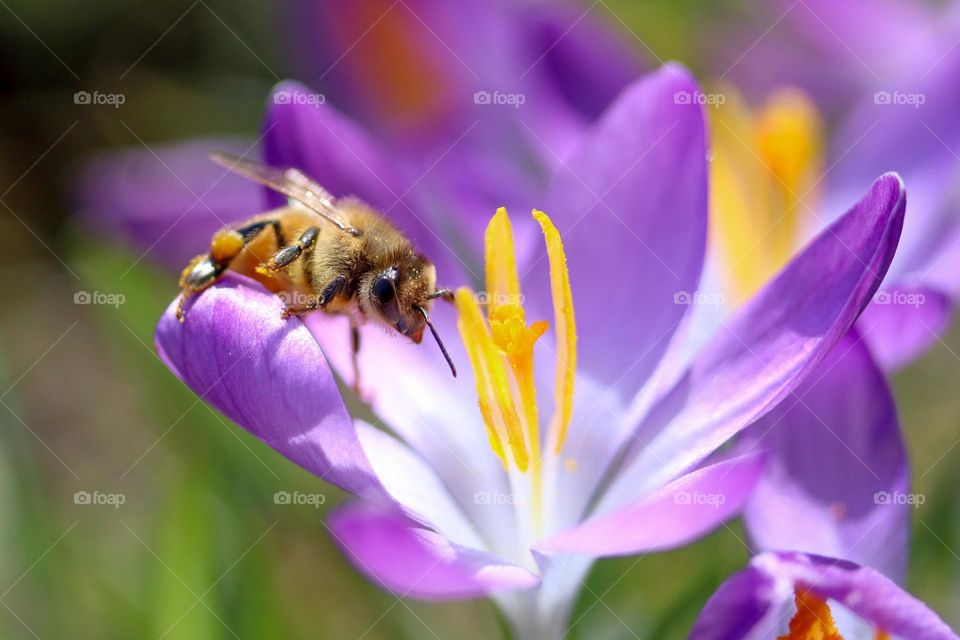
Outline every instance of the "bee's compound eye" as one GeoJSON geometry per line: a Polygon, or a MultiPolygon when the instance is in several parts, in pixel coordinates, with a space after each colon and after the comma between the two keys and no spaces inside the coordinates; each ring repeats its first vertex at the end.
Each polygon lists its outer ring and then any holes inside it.
{"type": "Polygon", "coordinates": [[[394,279],[388,275],[380,275],[373,284],[372,292],[378,303],[382,306],[388,305],[394,298],[396,293],[394,279]]]}

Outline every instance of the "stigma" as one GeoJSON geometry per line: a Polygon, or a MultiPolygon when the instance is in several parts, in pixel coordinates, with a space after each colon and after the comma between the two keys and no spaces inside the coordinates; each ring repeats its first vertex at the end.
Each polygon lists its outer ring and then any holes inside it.
{"type": "MultiPolygon", "coordinates": [[[[512,226],[506,209],[500,207],[488,225],[485,235],[486,290],[481,296],[466,288],[460,288],[455,294],[459,332],[466,347],[475,376],[479,408],[485,425],[492,450],[507,471],[513,469],[532,475],[534,488],[538,487],[543,449],[534,375],[534,347],[550,326],[546,320],[538,320],[528,324],[517,270],[512,226]]],[[[564,250],[559,232],[545,213],[535,210],[532,215],[542,229],[546,245],[554,312],[554,327],[556,336],[555,409],[549,425],[546,441],[551,451],[561,452],[572,413],[576,358],[576,334],[572,300],[564,250]]]]}

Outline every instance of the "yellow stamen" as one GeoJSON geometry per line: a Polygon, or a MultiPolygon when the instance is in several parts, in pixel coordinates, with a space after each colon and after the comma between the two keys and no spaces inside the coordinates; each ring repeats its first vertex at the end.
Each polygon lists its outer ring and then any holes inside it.
{"type": "MultiPolygon", "coordinates": [[[[459,314],[458,326],[476,376],[481,413],[487,427],[492,447],[505,466],[509,469],[504,441],[508,447],[518,470],[525,472],[529,464],[535,530],[541,526],[542,484],[542,453],[534,371],[534,344],[547,331],[548,323],[542,320],[527,325],[517,271],[512,227],[506,210],[501,207],[490,221],[485,236],[487,317],[489,321],[489,331],[476,299],[468,289],[456,291],[455,299],[459,314]]],[[[534,211],[533,215],[544,230],[550,264],[552,290],[558,329],[557,407],[551,428],[552,440],[558,453],[572,412],[573,384],[576,360],[576,340],[572,301],[562,244],[559,234],[545,213],[534,211]]]]}
{"type": "Polygon", "coordinates": [[[545,239],[550,267],[550,276],[555,318],[557,360],[555,374],[555,412],[551,421],[550,436],[553,450],[559,454],[565,440],[568,426],[572,416],[575,374],[577,356],[576,347],[576,329],[570,283],[565,254],[560,234],[549,218],[543,212],[535,210],[533,216],[541,226],[545,239]]]}
{"type": "Polygon", "coordinates": [[[514,403],[505,363],[488,331],[475,296],[467,287],[456,290],[455,299],[458,315],[458,328],[466,348],[475,374],[477,391],[482,415],[486,424],[492,448],[506,467],[507,463],[502,442],[507,442],[517,468],[524,472],[528,468],[529,456],[514,403]]]}
{"type": "Polygon", "coordinates": [[[822,599],[810,591],[803,591],[798,588],[795,592],[795,603],[797,612],[789,624],[789,634],[778,637],[778,640],[844,640],[836,627],[828,604],[822,599]]]}
{"type": "Polygon", "coordinates": [[[799,245],[800,215],[804,212],[815,211],[817,178],[820,174],[823,124],[813,104],[800,90],[784,89],[774,93],[766,104],[756,112],[751,111],[736,91],[729,87],[722,87],[726,101],[717,108],[710,110],[712,154],[710,183],[711,233],[724,266],[721,270],[737,303],[751,295],[789,260],[799,245]]]}
{"type": "Polygon", "coordinates": [[[512,228],[506,209],[501,206],[488,224],[485,234],[486,291],[490,313],[500,304],[511,303],[520,304],[520,288],[516,265],[514,243],[512,228]]]}

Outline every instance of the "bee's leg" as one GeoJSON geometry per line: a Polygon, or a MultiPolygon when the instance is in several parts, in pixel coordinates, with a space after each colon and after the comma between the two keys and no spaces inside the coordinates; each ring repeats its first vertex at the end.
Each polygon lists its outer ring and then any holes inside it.
{"type": "Polygon", "coordinates": [[[269,226],[273,228],[279,246],[283,246],[283,235],[280,223],[275,218],[256,222],[237,229],[224,229],[217,232],[211,240],[211,248],[208,254],[198,256],[191,261],[182,273],[180,281],[181,293],[176,312],[177,317],[182,323],[185,318],[184,308],[188,299],[214,284],[227,268],[229,264],[261,231],[269,226]]]}
{"type": "Polygon", "coordinates": [[[427,299],[433,300],[431,299],[441,298],[448,302],[454,302],[454,293],[451,289],[447,288],[442,288],[434,291],[427,295],[427,299]]]}
{"type": "Polygon", "coordinates": [[[275,219],[267,219],[257,221],[234,230],[243,237],[244,245],[248,244],[259,235],[259,233],[269,226],[273,229],[278,249],[285,245],[284,235],[279,220],[275,219]]]}
{"type": "Polygon", "coordinates": [[[266,262],[257,267],[258,271],[268,275],[288,267],[305,254],[315,243],[320,231],[318,227],[309,227],[303,231],[295,243],[282,248],[266,262]]]}
{"type": "Polygon", "coordinates": [[[304,305],[286,307],[282,313],[282,318],[287,318],[292,315],[297,315],[317,309],[326,307],[340,292],[347,283],[347,276],[342,274],[337,276],[328,284],[323,289],[313,300],[304,305]]]}
{"type": "Polygon", "coordinates": [[[360,372],[358,357],[360,349],[360,335],[359,326],[355,317],[351,315],[350,320],[351,342],[352,351],[351,352],[351,362],[354,379],[352,387],[353,391],[359,396],[361,395],[360,372]]]}

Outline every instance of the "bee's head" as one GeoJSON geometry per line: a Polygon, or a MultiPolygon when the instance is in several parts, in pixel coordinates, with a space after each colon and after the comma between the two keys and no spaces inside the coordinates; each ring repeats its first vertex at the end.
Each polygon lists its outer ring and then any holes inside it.
{"type": "Polygon", "coordinates": [[[428,295],[435,289],[436,271],[431,262],[422,256],[414,254],[406,256],[392,264],[373,273],[368,285],[361,293],[365,294],[368,310],[384,323],[419,344],[426,326],[426,317],[424,313],[429,307],[430,302],[428,295]]]}
{"type": "Polygon", "coordinates": [[[414,254],[408,254],[384,268],[373,271],[363,282],[360,289],[361,305],[367,314],[371,314],[417,344],[421,343],[425,327],[429,328],[454,376],[456,376],[456,369],[436,329],[430,320],[429,307],[433,298],[440,294],[436,290],[436,268],[427,258],[414,254]]]}

